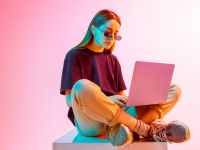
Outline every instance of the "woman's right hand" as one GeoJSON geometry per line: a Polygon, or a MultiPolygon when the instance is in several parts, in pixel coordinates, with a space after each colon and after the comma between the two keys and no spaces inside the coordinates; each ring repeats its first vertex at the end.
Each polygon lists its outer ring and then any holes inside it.
{"type": "Polygon", "coordinates": [[[112,95],[114,96],[108,96],[109,98],[110,99],[120,107],[126,107],[127,102],[128,98],[128,96],[116,95],[112,95]]]}

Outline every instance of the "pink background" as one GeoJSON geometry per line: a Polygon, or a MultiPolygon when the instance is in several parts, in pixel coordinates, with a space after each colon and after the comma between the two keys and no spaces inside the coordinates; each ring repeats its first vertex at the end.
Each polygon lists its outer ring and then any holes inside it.
{"type": "MultiPolygon", "coordinates": [[[[56,0],[42,0],[38,1],[32,0],[27,1],[23,0],[1,0],[0,5],[0,100],[0,149],[5,150],[47,150],[52,149],[52,143],[74,128],[67,116],[68,108],[65,101],[65,97],[59,94],[62,70],[64,57],[68,50],[75,46],[82,40],[85,35],[90,22],[96,13],[100,10],[106,8],[113,10],[120,16],[122,23],[119,34],[123,37],[121,41],[116,43],[115,49],[113,53],[119,59],[127,88],[129,89],[135,60],[165,63],[175,63],[175,69],[172,81],[177,84],[182,88],[183,93],[179,102],[171,112],[164,118],[166,122],[174,120],[179,120],[184,122],[190,127],[191,133],[191,138],[189,142],[169,145],[170,150],[180,149],[185,150],[191,149],[196,150],[200,150],[199,139],[199,107],[200,63],[199,57],[200,55],[200,1],[196,0],[142,0],[138,1],[134,0],[103,0],[99,1],[89,0],[76,0],[72,1],[56,0]]],[[[124,92],[128,94],[129,90],[124,92]]]]}

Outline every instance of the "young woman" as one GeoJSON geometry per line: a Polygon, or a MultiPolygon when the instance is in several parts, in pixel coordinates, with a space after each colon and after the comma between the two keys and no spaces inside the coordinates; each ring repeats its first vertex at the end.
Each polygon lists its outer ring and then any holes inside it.
{"type": "Polygon", "coordinates": [[[112,144],[117,147],[122,147],[131,143],[134,139],[138,139],[139,135],[149,140],[164,141],[178,143],[185,142],[190,139],[190,132],[188,126],[181,122],[177,121],[173,121],[167,124],[162,120],[165,115],[170,112],[179,100],[182,92],[179,86],[175,84],[171,84],[168,95],[167,103],[143,106],[136,106],[135,109],[137,117],[133,117],[124,110],[123,107],[127,102],[128,97],[122,91],[127,89],[122,74],[120,64],[116,56],[112,54],[116,41],[120,41],[122,37],[118,33],[121,26],[121,22],[119,16],[115,13],[107,9],[103,9],[95,15],[90,24],[84,39],[67,53],[64,62],[61,84],[60,94],[65,95],[67,104],[70,108],[68,114],[68,116],[77,129],[80,134],[86,136],[99,136],[105,134],[110,139],[112,144]]]}

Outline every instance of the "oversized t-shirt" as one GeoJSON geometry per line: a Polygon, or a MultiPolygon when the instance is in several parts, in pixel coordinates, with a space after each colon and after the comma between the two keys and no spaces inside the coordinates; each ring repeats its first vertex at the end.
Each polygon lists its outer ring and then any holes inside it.
{"type": "MultiPolygon", "coordinates": [[[[87,48],[83,49],[76,49],[70,50],[67,54],[66,58],[64,60],[61,82],[60,94],[65,95],[65,90],[68,90],[73,88],[73,86],[78,80],[83,79],[87,79],[93,82],[98,85],[101,89],[101,90],[106,96],[110,96],[115,95],[120,91],[126,90],[127,89],[122,75],[121,68],[120,64],[116,56],[112,54],[108,54],[104,51],[99,53],[100,52],[95,52],[87,48]]],[[[74,116],[71,106],[68,112],[68,117],[72,122],[75,126],[74,121],[74,116]]]]}

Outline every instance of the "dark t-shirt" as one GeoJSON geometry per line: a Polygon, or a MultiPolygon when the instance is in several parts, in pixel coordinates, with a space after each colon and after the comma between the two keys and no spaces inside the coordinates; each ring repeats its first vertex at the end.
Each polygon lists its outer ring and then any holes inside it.
{"type": "MultiPolygon", "coordinates": [[[[99,86],[104,94],[108,96],[116,95],[119,91],[122,91],[127,89],[122,75],[121,68],[121,67],[117,58],[117,57],[112,54],[108,54],[104,51],[100,53],[89,50],[91,49],[86,48],[84,49],[76,49],[70,50],[67,54],[66,58],[64,60],[61,82],[60,94],[65,95],[65,90],[73,89],[72,88],[73,86],[78,80],[83,79],[87,79],[93,82],[99,86]]],[[[74,116],[71,106],[68,112],[68,117],[72,122],[75,126],[74,121],[74,116]]]]}

